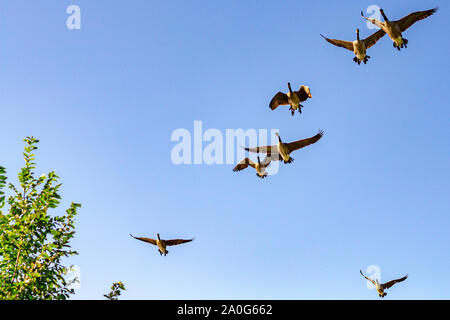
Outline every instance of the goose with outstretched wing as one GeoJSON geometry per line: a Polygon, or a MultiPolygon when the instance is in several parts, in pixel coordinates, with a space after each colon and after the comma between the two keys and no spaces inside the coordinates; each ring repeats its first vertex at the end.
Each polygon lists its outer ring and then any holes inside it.
{"type": "Polygon", "coordinates": [[[375,281],[368,277],[363,274],[361,270],[360,271],[361,275],[369,281],[373,283],[378,293],[381,298],[383,298],[388,294],[383,290],[385,290],[391,287],[395,284],[399,282],[401,282],[407,279],[408,275],[405,276],[401,278],[392,280],[388,282],[382,284],[381,282],[380,284],[377,278],[375,281]]]}
{"type": "Polygon", "coordinates": [[[410,27],[416,22],[424,19],[434,14],[438,9],[437,7],[429,10],[414,12],[406,16],[399,20],[395,21],[390,21],[385,14],[383,9],[380,9],[380,12],[383,17],[384,22],[377,20],[377,19],[365,17],[361,10],[361,16],[365,19],[378,27],[387,34],[393,41],[393,46],[399,50],[399,52],[401,48],[407,48],[408,40],[403,37],[402,33],[410,27]]]}
{"type": "Polygon", "coordinates": [[[149,243],[158,247],[158,250],[160,254],[165,256],[170,252],[165,248],[168,246],[172,246],[181,244],[193,241],[195,239],[179,239],[165,240],[161,239],[159,233],[157,235],[157,239],[153,239],[144,237],[136,237],[131,234],[129,235],[132,237],[138,240],[149,243]]]}
{"type": "Polygon", "coordinates": [[[278,133],[275,133],[279,140],[277,145],[259,147],[251,148],[243,148],[249,152],[260,153],[266,153],[269,158],[273,161],[282,160],[286,163],[290,163],[294,160],[290,155],[292,152],[310,145],[315,143],[320,140],[323,135],[323,131],[321,129],[315,136],[305,139],[303,139],[289,143],[284,143],[278,133]]]}
{"type": "Polygon", "coordinates": [[[367,55],[366,51],[376,43],[380,39],[385,35],[385,31],[381,30],[374,33],[370,36],[365,39],[360,39],[359,33],[359,29],[356,29],[356,35],[357,39],[353,42],[328,38],[322,35],[321,36],[328,42],[336,46],[341,47],[354,52],[355,56],[353,60],[360,65],[362,61],[365,65],[370,57],[367,55]]]}
{"type": "Polygon", "coordinates": [[[234,167],[233,171],[237,172],[245,169],[249,166],[250,166],[255,169],[257,173],[256,174],[259,178],[263,178],[267,177],[268,173],[267,175],[266,169],[270,164],[271,160],[270,157],[266,156],[262,163],[260,160],[259,154],[256,163],[247,157],[240,162],[234,167]]]}
{"type": "Polygon", "coordinates": [[[305,85],[301,85],[298,91],[293,91],[289,82],[287,84],[289,89],[288,93],[278,92],[271,100],[269,105],[270,109],[275,110],[278,106],[283,105],[289,105],[292,116],[294,116],[295,110],[298,110],[299,113],[301,113],[301,109],[303,106],[301,103],[305,101],[309,98],[313,98],[309,87],[305,85]]]}

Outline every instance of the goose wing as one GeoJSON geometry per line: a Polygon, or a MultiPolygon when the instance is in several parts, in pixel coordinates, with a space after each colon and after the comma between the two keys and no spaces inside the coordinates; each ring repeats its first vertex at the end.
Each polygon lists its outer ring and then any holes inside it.
{"type": "Polygon", "coordinates": [[[278,152],[277,145],[274,145],[270,146],[266,146],[251,148],[243,148],[247,151],[255,153],[265,153],[269,155],[270,154],[278,154],[278,152]]]}
{"type": "Polygon", "coordinates": [[[268,167],[270,163],[272,160],[272,158],[270,154],[268,154],[261,163],[261,164],[264,168],[268,167]]]}
{"type": "Polygon", "coordinates": [[[360,271],[361,275],[369,281],[370,281],[375,285],[376,285],[375,281],[368,277],[363,274],[361,270],[360,271]]]}
{"type": "Polygon", "coordinates": [[[130,236],[138,240],[149,243],[155,245],[157,245],[157,243],[155,239],[148,238],[142,237],[136,237],[131,234],[130,235],[130,236]]]}
{"type": "Polygon", "coordinates": [[[365,39],[363,41],[367,49],[371,47],[380,39],[387,33],[381,29],[371,35],[365,39]]]}
{"type": "Polygon", "coordinates": [[[233,171],[237,172],[245,169],[250,165],[251,167],[255,168],[255,164],[251,159],[247,158],[245,158],[234,167],[233,171]]]}
{"type": "Polygon", "coordinates": [[[354,50],[353,42],[346,41],[334,39],[331,39],[327,38],[321,34],[322,37],[328,42],[336,46],[344,48],[349,50],[353,52],[354,50]]]}
{"type": "Polygon", "coordinates": [[[280,105],[285,105],[289,104],[288,100],[288,96],[284,93],[282,92],[278,92],[271,100],[269,105],[270,109],[274,110],[280,105]]]}
{"type": "Polygon", "coordinates": [[[289,143],[286,144],[289,150],[289,152],[292,152],[299,149],[315,143],[323,136],[323,132],[321,129],[315,136],[305,139],[304,139],[289,143]]]}
{"type": "Polygon", "coordinates": [[[170,246],[177,245],[193,241],[195,239],[191,238],[193,239],[176,239],[168,240],[164,240],[164,243],[167,245],[165,246],[170,246]]]}
{"type": "Polygon", "coordinates": [[[301,86],[298,91],[295,92],[297,95],[301,103],[302,102],[307,100],[307,99],[312,97],[310,92],[307,92],[303,86],[301,86]]]}
{"type": "Polygon", "coordinates": [[[420,20],[422,20],[430,16],[435,13],[438,9],[437,6],[436,8],[424,11],[420,11],[412,13],[397,21],[396,22],[396,23],[399,27],[401,31],[402,32],[406,30],[410,27],[416,22],[420,20]]]}
{"type": "Polygon", "coordinates": [[[373,24],[377,26],[377,27],[381,29],[385,29],[386,27],[385,23],[376,19],[370,18],[365,17],[363,13],[363,11],[361,11],[361,16],[368,21],[369,21],[373,24]]]}
{"type": "Polygon", "coordinates": [[[382,284],[383,289],[387,289],[391,287],[396,283],[401,282],[407,279],[408,275],[407,275],[403,277],[398,279],[392,280],[386,283],[382,284]]]}

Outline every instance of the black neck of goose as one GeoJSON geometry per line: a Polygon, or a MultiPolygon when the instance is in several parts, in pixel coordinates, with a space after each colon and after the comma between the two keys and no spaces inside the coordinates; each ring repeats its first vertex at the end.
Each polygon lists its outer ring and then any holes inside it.
{"type": "Polygon", "coordinates": [[[258,163],[260,166],[260,157],[259,156],[257,157],[258,163]]]}
{"type": "Polygon", "coordinates": [[[282,142],[282,141],[279,135],[278,138],[278,139],[281,144],[282,142]]]}
{"type": "Polygon", "coordinates": [[[288,83],[288,88],[290,93],[292,93],[292,91],[290,83],[288,83]]]}
{"type": "Polygon", "coordinates": [[[384,12],[385,11],[380,11],[380,12],[383,17],[385,21],[389,21],[387,17],[384,12]]]}
{"type": "Polygon", "coordinates": [[[359,30],[356,31],[357,39],[359,41],[360,41],[359,30]]]}
{"type": "Polygon", "coordinates": [[[160,235],[158,233],[157,236],[158,240],[160,240],[160,235]]]}

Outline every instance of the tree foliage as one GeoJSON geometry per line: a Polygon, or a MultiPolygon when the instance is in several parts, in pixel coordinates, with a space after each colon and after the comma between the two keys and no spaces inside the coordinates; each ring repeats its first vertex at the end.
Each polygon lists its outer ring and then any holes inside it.
{"type": "Polygon", "coordinates": [[[121,294],[121,290],[126,290],[126,289],[123,283],[119,281],[120,282],[115,282],[111,287],[111,292],[106,295],[104,295],[105,298],[109,300],[118,300],[118,298],[121,294]]]}
{"type": "Polygon", "coordinates": [[[71,249],[70,241],[75,235],[74,219],[81,204],[72,203],[63,216],[50,215],[49,210],[58,208],[61,198],[58,192],[61,186],[54,171],[36,178],[34,171],[36,167],[34,151],[39,141],[30,136],[23,140],[26,144],[23,155],[26,163],[18,174],[19,185],[7,184],[6,169],[0,166],[0,299],[66,299],[75,292],[70,287],[71,283],[64,278],[70,268],[63,265],[63,259],[79,253],[71,249]],[[11,194],[6,200],[5,189],[9,189],[11,194]]]}

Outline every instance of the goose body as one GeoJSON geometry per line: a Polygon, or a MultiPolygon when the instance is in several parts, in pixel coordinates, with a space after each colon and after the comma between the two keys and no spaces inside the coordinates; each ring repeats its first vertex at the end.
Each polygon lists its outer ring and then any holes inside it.
{"type": "Polygon", "coordinates": [[[369,281],[373,283],[379,295],[379,297],[383,298],[388,294],[384,291],[387,289],[391,287],[396,283],[401,282],[407,279],[408,275],[405,276],[401,278],[392,280],[386,283],[379,283],[378,279],[375,280],[375,281],[368,277],[363,274],[361,270],[360,271],[361,275],[369,281]]]}
{"type": "Polygon", "coordinates": [[[366,47],[363,41],[358,40],[354,40],[353,43],[354,53],[356,57],[357,57],[359,61],[364,61],[367,55],[366,52],[366,47]]]}
{"type": "Polygon", "coordinates": [[[158,236],[157,242],[157,246],[160,253],[161,254],[165,254],[165,255],[169,252],[166,249],[166,244],[162,241],[161,241],[158,236]]]}
{"type": "Polygon", "coordinates": [[[265,156],[267,157],[261,163],[260,158],[258,155],[258,160],[255,164],[251,159],[247,158],[244,159],[240,162],[234,167],[233,171],[237,172],[245,169],[249,166],[253,167],[256,171],[257,172],[256,174],[259,178],[263,178],[267,177],[268,173],[267,175],[266,169],[269,165],[271,161],[269,157],[265,156]]]}
{"type": "Polygon", "coordinates": [[[288,101],[289,105],[295,110],[299,109],[300,105],[300,100],[298,95],[294,92],[289,92],[287,93],[288,101]]]}
{"type": "Polygon", "coordinates": [[[290,143],[284,143],[281,139],[278,133],[276,133],[279,141],[278,141],[277,145],[259,147],[251,148],[246,148],[244,149],[250,152],[261,153],[266,153],[271,161],[276,161],[281,160],[285,163],[290,163],[294,160],[291,156],[291,153],[294,151],[315,143],[323,136],[323,132],[321,129],[315,136],[305,139],[298,140],[290,143]]]}
{"type": "Polygon", "coordinates": [[[354,61],[359,64],[363,61],[365,65],[370,57],[367,54],[367,49],[373,46],[380,39],[385,35],[385,31],[381,30],[374,33],[366,39],[361,40],[359,36],[359,29],[356,29],[356,33],[357,39],[353,42],[328,38],[322,35],[321,36],[328,42],[336,46],[344,48],[351,51],[355,54],[354,61]]]}
{"type": "Polygon", "coordinates": [[[383,9],[380,9],[380,12],[383,17],[384,22],[377,20],[373,18],[368,18],[364,16],[363,12],[361,12],[362,17],[368,21],[369,21],[378,27],[386,33],[387,33],[393,42],[393,46],[399,50],[402,48],[407,48],[408,40],[403,37],[402,33],[410,27],[416,22],[424,19],[430,16],[436,12],[439,8],[435,8],[429,10],[414,12],[406,16],[399,20],[395,21],[390,21],[385,14],[383,9]]]}
{"type": "Polygon", "coordinates": [[[278,92],[271,100],[269,105],[270,109],[275,110],[278,106],[283,105],[289,105],[292,115],[294,115],[296,109],[301,113],[301,108],[304,107],[300,104],[305,101],[309,98],[312,98],[311,92],[309,87],[305,85],[301,85],[298,91],[293,91],[289,82],[287,83],[289,89],[288,93],[278,92]]]}
{"type": "Polygon", "coordinates": [[[279,140],[277,147],[278,152],[285,163],[289,163],[291,159],[290,155],[290,151],[287,145],[282,142],[281,139],[277,133],[279,140]]]}
{"type": "Polygon", "coordinates": [[[157,235],[157,239],[154,239],[142,237],[136,237],[130,234],[130,236],[138,240],[149,243],[153,245],[156,245],[160,254],[165,256],[170,252],[165,248],[168,246],[178,245],[184,243],[192,241],[194,239],[179,239],[165,240],[161,239],[159,233],[157,235]]]}

